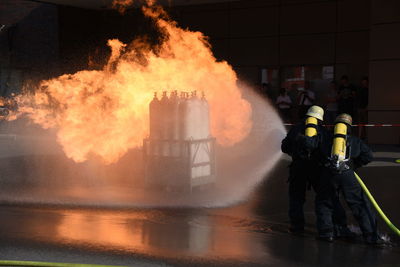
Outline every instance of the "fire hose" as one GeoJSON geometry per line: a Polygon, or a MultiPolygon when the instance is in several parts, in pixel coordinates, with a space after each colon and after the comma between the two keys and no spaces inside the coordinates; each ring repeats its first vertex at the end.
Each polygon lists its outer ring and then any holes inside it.
{"type": "Polygon", "coordinates": [[[27,261],[4,260],[0,260],[0,266],[14,266],[43,267],[125,267],[123,266],[117,266],[103,265],[89,264],[69,263],[65,263],[47,262],[27,261]]]}
{"type": "Polygon", "coordinates": [[[364,183],[360,177],[356,172],[354,172],[355,176],[356,177],[358,182],[369,199],[380,216],[387,225],[393,232],[399,236],[400,236],[400,231],[389,219],[382,210],[372,195],[369,190],[364,183]]]}

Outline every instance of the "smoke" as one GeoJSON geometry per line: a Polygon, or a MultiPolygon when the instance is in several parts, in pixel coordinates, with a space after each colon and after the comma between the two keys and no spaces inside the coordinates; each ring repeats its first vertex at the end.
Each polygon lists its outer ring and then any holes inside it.
{"type": "MultiPolygon", "coordinates": [[[[66,74],[53,79],[42,81],[34,91],[28,91],[15,97],[18,107],[17,111],[10,115],[9,119],[15,119],[24,115],[43,128],[54,128],[57,133],[57,140],[61,145],[67,157],[82,163],[90,158],[99,158],[106,164],[115,163],[131,149],[139,147],[149,131],[148,112],[148,105],[152,98],[153,92],[168,91],[203,91],[210,105],[211,132],[216,138],[218,143],[224,146],[231,146],[246,138],[251,128],[251,105],[242,97],[242,93],[237,84],[237,75],[226,61],[217,61],[213,55],[210,44],[202,33],[179,28],[176,23],[169,18],[163,9],[149,2],[142,8],[144,15],[152,19],[160,33],[159,43],[153,46],[140,37],[127,45],[116,39],[107,41],[112,53],[102,70],[83,70],[73,74],[66,74]]],[[[132,1],[117,1],[121,7],[132,1]]]]}

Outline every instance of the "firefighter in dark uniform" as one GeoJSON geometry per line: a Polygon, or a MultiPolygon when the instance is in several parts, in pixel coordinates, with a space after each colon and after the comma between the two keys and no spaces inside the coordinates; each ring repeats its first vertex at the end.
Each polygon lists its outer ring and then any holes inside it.
{"type": "MultiPolygon", "coordinates": [[[[309,186],[315,187],[320,177],[322,168],[320,159],[322,155],[319,148],[321,143],[325,143],[331,139],[331,135],[321,124],[324,112],[322,108],[318,106],[311,106],[307,111],[305,119],[298,124],[292,127],[285,138],[282,142],[281,148],[283,152],[291,156],[292,161],[289,167],[289,176],[288,180],[289,186],[289,212],[290,226],[289,231],[292,233],[300,233],[304,232],[304,227],[305,223],[303,207],[306,199],[306,192],[309,186]],[[308,127],[312,127],[316,129],[315,136],[310,137],[305,134],[308,127]],[[309,118],[315,118],[316,124],[312,125],[308,124],[309,118]]],[[[347,227],[347,220],[345,212],[338,199],[335,202],[335,212],[334,216],[335,224],[339,230],[339,234],[350,236],[352,234],[347,227]]]]}
{"type": "Polygon", "coordinates": [[[319,238],[331,242],[334,240],[334,223],[332,220],[332,216],[334,209],[334,201],[338,198],[338,194],[342,194],[353,215],[357,221],[361,229],[365,241],[370,244],[378,244],[382,242],[379,237],[377,231],[377,223],[376,216],[370,204],[361,187],[357,181],[354,172],[354,168],[358,168],[371,162],[373,157],[370,148],[357,137],[350,135],[352,120],[351,116],[347,114],[341,114],[335,119],[336,126],[340,123],[345,124],[347,129],[347,134],[345,129],[343,134],[338,134],[335,126],[334,138],[342,138],[343,144],[346,148],[345,153],[347,159],[342,161],[332,160],[335,158],[333,144],[334,146],[333,137],[330,141],[325,139],[321,145],[321,151],[327,161],[323,170],[320,180],[316,189],[316,203],[317,225],[319,238]]]}

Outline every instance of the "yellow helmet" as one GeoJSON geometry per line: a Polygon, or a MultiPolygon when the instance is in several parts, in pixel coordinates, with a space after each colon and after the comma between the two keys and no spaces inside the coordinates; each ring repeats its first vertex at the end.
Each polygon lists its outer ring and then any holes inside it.
{"type": "Polygon", "coordinates": [[[345,113],[341,113],[343,114],[338,115],[335,120],[335,123],[344,123],[350,126],[352,125],[352,119],[351,115],[345,113]]]}
{"type": "Polygon", "coordinates": [[[312,105],[308,110],[306,114],[308,116],[313,117],[321,121],[323,121],[324,111],[320,106],[312,105]]]}

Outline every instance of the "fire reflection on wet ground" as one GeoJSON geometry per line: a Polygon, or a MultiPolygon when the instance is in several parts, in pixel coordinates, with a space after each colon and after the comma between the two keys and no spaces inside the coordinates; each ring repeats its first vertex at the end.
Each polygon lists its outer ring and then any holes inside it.
{"type": "Polygon", "coordinates": [[[125,253],[133,253],[166,258],[178,256],[182,258],[201,257],[212,259],[223,258],[231,260],[249,261],[263,258],[263,245],[248,232],[240,229],[233,230],[233,226],[224,227],[227,216],[218,217],[208,214],[206,210],[138,210],[132,211],[65,209],[45,209],[36,207],[26,208],[6,208],[1,208],[2,218],[9,218],[0,225],[3,238],[24,239],[33,239],[37,242],[41,242],[53,245],[62,245],[75,246],[90,250],[121,251],[125,253]]]}
{"type": "MultiPolygon", "coordinates": [[[[307,234],[302,237],[289,235],[286,231],[287,226],[285,177],[287,176],[287,161],[282,160],[264,183],[252,193],[248,201],[230,207],[220,208],[162,208],[106,207],[94,206],[90,207],[40,204],[10,204],[0,206],[0,237],[0,254],[10,259],[21,258],[39,260],[54,260],[65,261],[65,258],[75,258],[74,250],[79,252],[78,262],[98,262],[101,257],[109,259],[109,264],[119,264],[136,265],[137,260],[143,258],[156,261],[156,265],[169,264],[176,266],[186,266],[194,264],[196,266],[295,266],[299,264],[304,266],[329,265],[397,264],[400,253],[398,246],[381,249],[366,246],[361,243],[351,243],[340,241],[330,244],[315,240],[314,221],[311,200],[306,204],[307,218],[307,234]]],[[[392,211],[396,208],[387,201],[382,201],[394,221],[398,221],[398,216],[392,211]]],[[[363,173],[369,183],[374,183],[373,178],[381,172],[372,169],[366,170],[371,177],[363,173]]],[[[87,191],[71,190],[70,194],[76,199],[87,191]]],[[[380,191],[393,195],[393,189],[387,187],[380,191]]],[[[389,169],[385,173],[394,177],[396,169],[389,169]]],[[[59,193],[49,191],[50,199],[59,193]]],[[[175,192],[165,192],[167,197],[175,192]]],[[[382,230],[388,232],[381,223],[382,230]]],[[[40,193],[44,194],[45,188],[40,193]]]]}
{"type": "MultiPolygon", "coordinates": [[[[77,208],[30,206],[0,206],[0,214],[2,219],[0,223],[0,234],[2,238],[0,245],[0,253],[9,257],[19,255],[19,247],[29,243],[31,251],[40,250],[41,259],[62,257],[72,254],[71,248],[77,249],[95,262],[97,255],[122,255],[130,259],[145,258],[168,264],[186,266],[189,262],[201,266],[255,266],[276,265],[293,266],[300,264],[307,266],[330,264],[392,264],[397,262],[400,252],[397,247],[378,249],[359,244],[349,243],[341,241],[332,244],[316,241],[313,236],[312,227],[308,227],[308,233],[303,237],[289,235],[286,231],[286,217],[281,200],[275,203],[283,211],[278,213],[265,206],[260,206],[264,193],[275,194],[268,190],[255,193],[251,201],[228,208],[212,209],[201,208],[171,209],[123,209],[77,208]],[[13,253],[3,254],[10,243],[18,244],[13,253]],[[63,252],[53,253],[51,249],[57,247],[63,252]],[[268,208],[264,213],[259,211],[264,208],[268,208]]],[[[121,257],[121,261],[115,260],[112,263],[124,263],[121,257]]]]}

